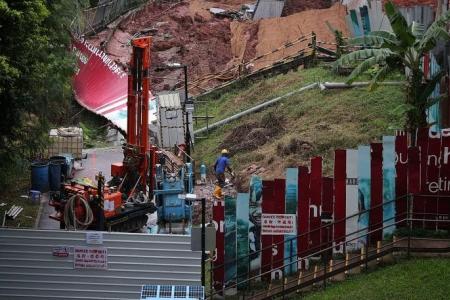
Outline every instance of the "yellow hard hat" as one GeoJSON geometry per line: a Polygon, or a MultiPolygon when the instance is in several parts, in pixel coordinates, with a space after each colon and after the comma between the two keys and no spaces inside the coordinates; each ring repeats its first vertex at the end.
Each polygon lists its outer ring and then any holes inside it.
{"type": "Polygon", "coordinates": [[[229,154],[229,151],[227,149],[223,149],[221,152],[221,154],[229,154]]]}

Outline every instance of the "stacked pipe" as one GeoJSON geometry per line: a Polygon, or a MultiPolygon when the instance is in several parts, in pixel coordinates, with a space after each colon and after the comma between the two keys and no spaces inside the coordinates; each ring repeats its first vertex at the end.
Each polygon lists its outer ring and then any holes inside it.
{"type": "Polygon", "coordinates": [[[14,205],[7,211],[6,216],[9,218],[14,220],[23,210],[23,207],[14,205]]]}

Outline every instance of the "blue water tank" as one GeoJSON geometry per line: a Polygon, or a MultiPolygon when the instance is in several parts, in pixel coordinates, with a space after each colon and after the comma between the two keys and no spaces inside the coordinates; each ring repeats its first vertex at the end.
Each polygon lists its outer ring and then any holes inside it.
{"type": "Polygon", "coordinates": [[[50,157],[50,165],[53,163],[62,165],[60,166],[61,169],[60,174],[65,178],[69,178],[69,176],[71,172],[71,167],[69,164],[70,160],[69,162],[68,158],[62,155],[58,155],[60,156],[54,156],[50,157]]]}
{"type": "Polygon", "coordinates": [[[64,163],[60,161],[50,161],[49,168],[49,181],[50,191],[58,191],[60,190],[61,182],[61,173],[62,167],[64,163]]]}
{"type": "Polygon", "coordinates": [[[44,161],[36,161],[31,164],[31,188],[32,190],[36,190],[42,192],[47,192],[49,188],[49,166],[48,162],[44,161]]]}

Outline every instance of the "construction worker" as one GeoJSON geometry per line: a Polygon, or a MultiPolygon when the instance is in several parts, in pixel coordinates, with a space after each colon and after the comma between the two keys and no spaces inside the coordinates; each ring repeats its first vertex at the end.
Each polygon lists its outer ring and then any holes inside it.
{"type": "Polygon", "coordinates": [[[234,177],[234,173],[231,168],[230,165],[229,153],[228,150],[224,149],[221,152],[221,156],[217,159],[214,165],[214,169],[217,180],[220,187],[224,187],[225,183],[225,172],[227,169],[230,173],[232,177],[234,177]]]}

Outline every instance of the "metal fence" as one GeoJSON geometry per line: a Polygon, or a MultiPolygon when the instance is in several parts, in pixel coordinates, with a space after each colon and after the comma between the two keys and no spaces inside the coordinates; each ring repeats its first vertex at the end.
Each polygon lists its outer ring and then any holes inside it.
{"type": "Polygon", "coordinates": [[[0,299],[140,299],[141,286],[151,284],[192,285],[201,285],[201,253],[190,251],[190,236],[117,233],[102,233],[102,238],[88,236],[92,233],[68,231],[47,231],[16,229],[0,229],[0,299]],[[96,257],[106,253],[103,259],[96,257]],[[90,255],[95,255],[91,261],[90,255]]]}
{"type": "Polygon", "coordinates": [[[73,28],[71,29],[79,34],[91,34],[103,28],[123,14],[149,1],[145,0],[100,0],[97,6],[84,10],[80,18],[76,24],[77,28],[73,28]]]}

